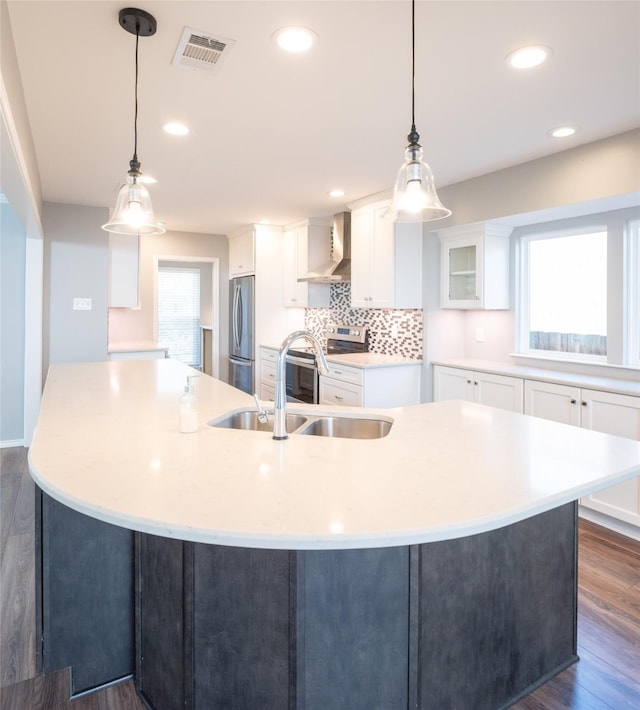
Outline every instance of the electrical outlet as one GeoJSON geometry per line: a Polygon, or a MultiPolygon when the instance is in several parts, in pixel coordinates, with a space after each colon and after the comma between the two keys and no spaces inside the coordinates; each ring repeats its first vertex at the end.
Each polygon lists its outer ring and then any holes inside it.
{"type": "Polygon", "coordinates": [[[92,298],[73,298],[73,310],[82,311],[88,311],[92,310],[92,298]]]}
{"type": "Polygon", "coordinates": [[[476,342],[483,342],[485,341],[484,328],[480,327],[476,327],[476,342]]]}

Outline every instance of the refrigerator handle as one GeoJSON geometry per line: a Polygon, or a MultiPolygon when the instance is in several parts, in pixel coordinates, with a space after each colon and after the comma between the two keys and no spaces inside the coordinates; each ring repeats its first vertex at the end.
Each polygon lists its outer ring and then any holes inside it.
{"type": "Polygon", "coordinates": [[[243,306],[242,289],[240,285],[238,285],[238,300],[237,319],[238,323],[237,332],[238,341],[237,345],[240,349],[240,344],[242,340],[243,336],[243,306]]]}
{"type": "Polygon", "coordinates": [[[233,303],[233,309],[232,330],[234,349],[237,351],[239,347],[238,326],[238,304],[240,288],[239,284],[235,284],[234,288],[233,303]]]}

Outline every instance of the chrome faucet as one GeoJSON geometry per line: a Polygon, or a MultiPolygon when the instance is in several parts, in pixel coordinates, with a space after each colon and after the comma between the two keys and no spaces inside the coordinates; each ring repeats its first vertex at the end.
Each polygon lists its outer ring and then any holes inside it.
{"type": "Polygon", "coordinates": [[[319,341],[311,332],[301,330],[293,332],[285,338],[280,347],[277,359],[276,372],[276,383],[275,392],[273,440],[283,440],[288,438],[286,427],[286,356],[292,344],[301,338],[309,341],[313,347],[315,353],[320,374],[327,374],[329,369],[319,341]]]}

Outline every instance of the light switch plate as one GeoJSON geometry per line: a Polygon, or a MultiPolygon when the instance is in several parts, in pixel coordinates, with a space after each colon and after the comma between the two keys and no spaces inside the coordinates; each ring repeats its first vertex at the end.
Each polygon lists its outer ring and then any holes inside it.
{"type": "Polygon", "coordinates": [[[484,328],[480,327],[476,327],[476,342],[484,342],[485,338],[484,332],[484,328]]]}
{"type": "Polygon", "coordinates": [[[88,311],[92,310],[92,298],[73,298],[73,310],[88,311]]]}

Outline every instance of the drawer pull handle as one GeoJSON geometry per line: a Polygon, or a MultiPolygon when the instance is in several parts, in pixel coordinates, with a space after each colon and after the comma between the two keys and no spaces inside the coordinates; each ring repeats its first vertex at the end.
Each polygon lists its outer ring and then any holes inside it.
{"type": "Polygon", "coordinates": [[[570,403],[574,405],[575,403],[576,405],[577,401],[576,399],[572,399],[571,398],[570,403]]]}
{"type": "Polygon", "coordinates": [[[342,401],[343,399],[343,397],[338,395],[334,395],[335,399],[339,400],[337,401],[342,401]]]}
{"type": "Polygon", "coordinates": [[[581,404],[586,407],[588,404],[588,402],[586,401],[582,401],[581,404]]]}
{"type": "Polygon", "coordinates": [[[471,384],[472,380],[471,382],[471,379],[467,379],[467,383],[470,384],[471,384]]]}
{"type": "Polygon", "coordinates": [[[343,372],[338,370],[334,370],[334,374],[338,375],[342,375],[343,373],[343,372]]]}

